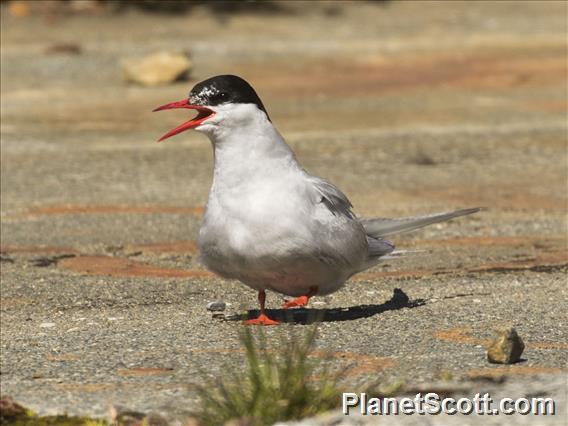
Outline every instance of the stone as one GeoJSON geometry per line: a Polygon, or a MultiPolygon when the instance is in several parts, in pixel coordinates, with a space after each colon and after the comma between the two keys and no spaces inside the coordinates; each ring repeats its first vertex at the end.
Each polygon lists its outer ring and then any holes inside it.
{"type": "Polygon", "coordinates": [[[27,410],[22,406],[16,402],[9,396],[2,396],[0,399],[0,419],[2,424],[12,422],[20,421],[24,422],[28,417],[27,410]]]}
{"type": "Polygon", "coordinates": [[[219,301],[214,301],[207,304],[206,307],[208,311],[215,312],[221,312],[225,310],[226,308],[226,303],[221,300],[217,300],[219,301]]]}
{"type": "Polygon", "coordinates": [[[140,58],[133,58],[122,60],[122,67],[125,81],[135,83],[146,86],[155,86],[168,84],[187,76],[192,67],[192,63],[186,55],[172,52],[162,51],[140,58]]]}
{"type": "Polygon", "coordinates": [[[511,364],[519,361],[525,347],[524,343],[513,326],[496,330],[496,336],[489,346],[487,352],[487,358],[489,362],[501,364],[511,364]]]}

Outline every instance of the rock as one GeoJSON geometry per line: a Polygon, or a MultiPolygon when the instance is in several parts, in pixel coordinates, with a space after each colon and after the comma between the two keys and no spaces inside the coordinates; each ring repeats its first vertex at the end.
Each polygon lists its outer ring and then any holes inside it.
{"type": "Polygon", "coordinates": [[[142,420],[142,425],[155,426],[168,426],[168,423],[166,419],[160,415],[156,413],[150,413],[142,420]]]}
{"type": "Polygon", "coordinates": [[[128,410],[124,410],[118,409],[117,412],[115,421],[117,425],[118,424],[128,426],[140,425],[144,424],[144,420],[146,420],[145,414],[139,412],[128,410]]]}
{"type": "Polygon", "coordinates": [[[187,55],[163,51],[140,58],[134,58],[123,60],[122,65],[125,81],[140,84],[146,86],[152,86],[168,84],[173,82],[187,75],[193,66],[187,55]]]}
{"type": "Polygon", "coordinates": [[[496,330],[497,336],[491,343],[487,351],[487,358],[489,362],[501,364],[511,364],[519,361],[525,347],[524,342],[513,327],[509,327],[496,330]]]}
{"type": "Polygon", "coordinates": [[[225,310],[226,308],[226,304],[224,301],[218,300],[219,301],[214,301],[207,304],[206,307],[208,311],[215,312],[221,312],[225,310]]]}
{"type": "Polygon", "coordinates": [[[11,422],[24,421],[28,418],[28,414],[26,409],[22,406],[16,402],[9,396],[2,396],[0,399],[0,420],[1,424],[7,424],[11,422]]]}

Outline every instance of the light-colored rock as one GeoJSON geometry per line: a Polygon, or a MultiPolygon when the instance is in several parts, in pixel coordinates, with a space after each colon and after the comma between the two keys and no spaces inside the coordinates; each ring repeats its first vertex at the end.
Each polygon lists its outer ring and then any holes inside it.
{"type": "Polygon", "coordinates": [[[206,306],[207,310],[213,312],[221,312],[225,310],[226,308],[226,304],[225,302],[221,300],[217,300],[209,303],[206,306]]]}
{"type": "Polygon", "coordinates": [[[140,58],[133,58],[122,60],[122,66],[125,81],[139,84],[149,86],[163,85],[171,83],[187,75],[192,68],[192,64],[188,57],[184,54],[162,51],[140,58]]]}
{"type": "Polygon", "coordinates": [[[487,351],[487,358],[489,362],[501,364],[511,364],[519,361],[525,347],[524,342],[513,327],[509,327],[496,330],[496,337],[491,343],[487,351]]]}

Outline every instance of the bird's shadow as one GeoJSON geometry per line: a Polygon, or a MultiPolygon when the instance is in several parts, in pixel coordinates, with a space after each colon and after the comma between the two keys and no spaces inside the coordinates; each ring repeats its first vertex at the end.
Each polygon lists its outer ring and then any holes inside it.
{"type": "MultiPolygon", "coordinates": [[[[360,305],[347,308],[317,309],[309,309],[305,308],[295,309],[268,309],[266,312],[269,317],[280,322],[289,323],[307,324],[317,322],[330,322],[347,321],[370,317],[388,311],[392,311],[407,308],[413,308],[425,305],[426,301],[422,299],[411,300],[401,289],[395,288],[391,299],[381,304],[360,305]]],[[[245,314],[232,316],[225,319],[229,321],[240,321],[255,318],[259,315],[259,310],[250,310],[245,314]]]]}

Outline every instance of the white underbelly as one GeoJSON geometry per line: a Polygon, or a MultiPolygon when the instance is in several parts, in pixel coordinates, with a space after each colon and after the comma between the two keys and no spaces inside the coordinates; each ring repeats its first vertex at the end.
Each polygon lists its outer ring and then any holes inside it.
{"type": "Polygon", "coordinates": [[[200,232],[200,240],[201,260],[209,269],[226,278],[236,279],[257,290],[268,289],[291,296],[306,295],[312,287],[318,287],[318,294],[328,294],[337,290],[354,271],[356,267],[349,265],[343,257],[335,253],[320,251],[317,241],[307,234],[296,225],[289,228],[284,227],[280,226],[268,228],[260,232],[253,232],[254,227],[247,227],[233,224],[230,231],[224,232],[217,228],[215,233],[200,232]]]}
{"type": "Polygon", "coordinates": [[[202,261],[209,269],[226,278],[236,279],[257,290],[272,290],[290,296],[298,296],[307,294],[313,286],[318,288],[318,294],[328,294],[338,289],[349,276],[335,265],[330,265],[316,258],[308,257],[302,259],[293,257],[276,259],[257,258],[249,256],[244,256],[240,253],[211,253],[204,249],[201,256],[202,261]]]}

